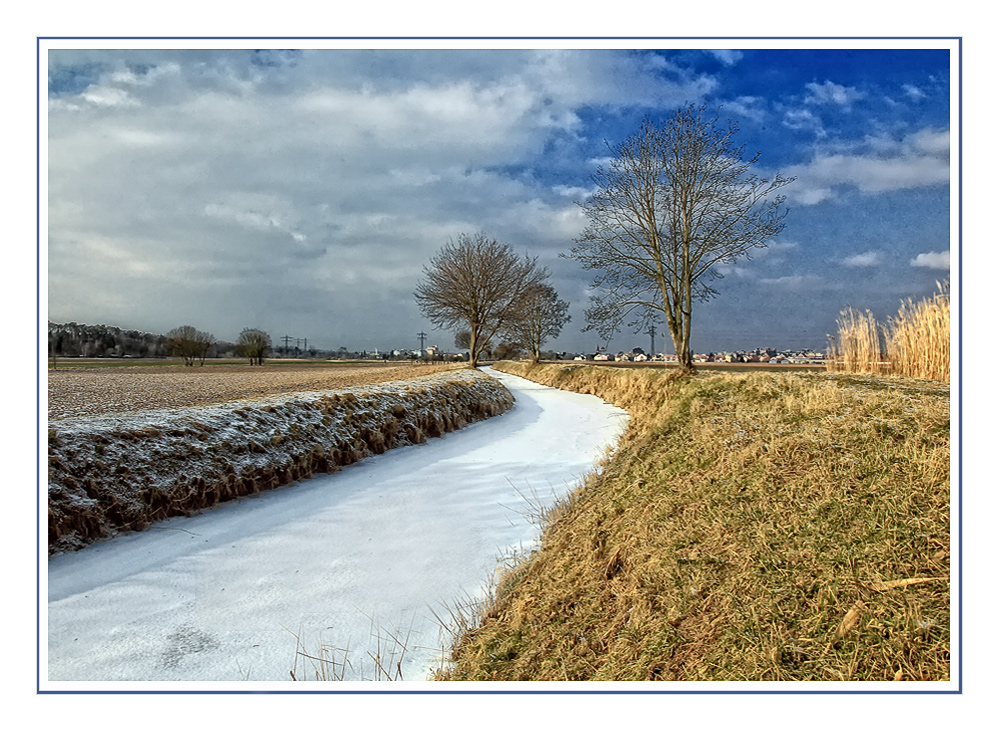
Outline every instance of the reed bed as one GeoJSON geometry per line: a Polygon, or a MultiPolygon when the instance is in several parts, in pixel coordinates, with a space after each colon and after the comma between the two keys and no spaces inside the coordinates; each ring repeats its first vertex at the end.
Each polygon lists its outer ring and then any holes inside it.
{"type": "Polygon", "coordinates": [[[834,371],[875,374],[888,374],[950,382],[950,295],[947,283],[938,283],[938,294],[917,302],[910,299],[903,302],[895,318],[891,318],[885,323],[878,323],[871,311],[862,312],[853,308],[843,310],[838,319],[838,333],[836,339],[831,338],[828,356],[828,369],[834,371]]]}
{"type": "Polygon", "coordinates": [[[911,298],[902,304],[896,317],[887,328],[887,348],[892,372],[899,375],[945,381],[950,381],[950,295],[946,284],[939,284],[939,292],[931,298],[915,302],[911,298]]]}
{"type": "Polygon", "coordinates": [[[837,321],[838,329],[837,340],[830,345],[828,363],[830,370],[858,373],[887,373],[889,364],[884,345],[884,330],[877,322],[871,311],[862,312],[853,308],[848,308],[841,312],[837,321]]]}

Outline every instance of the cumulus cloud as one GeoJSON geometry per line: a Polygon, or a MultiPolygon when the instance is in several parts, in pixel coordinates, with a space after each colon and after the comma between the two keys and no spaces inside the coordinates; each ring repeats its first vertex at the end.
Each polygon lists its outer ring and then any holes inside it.
{"type": "Polygon", "coordinates": [[[864,93],[852,87],[846,87],[827,80],[823,84],[811,83],[806,84],[807,91],[806,103],[815,104],[830,104],[842,107],[849,107],[854,102],[864,97],[864,93]]]}
{"type": "Polygon", "coordinates": [[[760,280],[761,284],[769,287],[796,292],[818,289],[823,283],[823,279],[817,275],[807,274],[799,275],[788,275],[776,278],[764,278],[760,280]]]}
{"type": "Polygon", "coordinates": [[[910,261],[910,266],[946,271],[950,269],[950,251],[943,251],[941,252],[932,252],[922,253],[910,261]]]}
{"type": "Polygon", "coordinates": [[[715,57],[718,61],[727,66],[732,66],[738,63],[743,57],[743,52],[736,50],[716,49],[714,50],[709,50],[708,53],[715,57]]]}
{"type": "Polygon", "coordinates": [[[845,266],[853,268],[868,268],[876,266],[881,262],[881,256],[879,252],[870,250],[866,252],[850,256],[840,261],[845,266]]]}
{"type": "Polygon", "coordinates": [[[761,261],[770,266],[781,264],[786,262],[795,253],[799,251],[800,247],[798,242],[783,239],[771,240],[763,247],[753,249],[750,253],[752,259],[756,261],[761,261]]]}
{"type": "Polygon", "coordinates": [[[737,118],[753,120],[758,122],[764,120],[767,114],[766,104],[766,100],[757,96],[744,95],[723,103],[723,109],[726,114],[732,114],[737,118]]]}
{"type": "Polygon", "coordinates": [[[950,180],[950,134],[947,130],[923,129],[899,139],[881,137],[867,139],[850,151],[833,150],[819,153],[808,163],[790,167],[787,174],[798,178],[795,185],[789,188],[789,198],[803,204],[814,204],[835,197],[838,189],[855,189],[866,194],[878,194],[883,192],[948,184],[950,180]]]}
{"type": "MultiPolygon", "coordinates": [[[[114,270],[116,302],[132,302],[137,327],[166,330],[185,320],[227,336],[247,325],[286,328],[288,313],[312,307],[311,328],[335,329],[324,313],[356,310],[359,294],[368,302],[410,303],[409,325],[390,310],[370,316],[415,333],[422,325],[411,299],[423,263],[453,235],[478,229],[551,260],[581,228],[580,210],[572,203],[586,191],[507,172],[564,146],[580,165],[581,107],[670,106],[701,99],[715,87],[715,80],[648,51],[525,50],[521,51],[177,51],[152,49],[129,51],[50,51],[49,157],[50,305],[54,316],[80,320],[79,308],[96,300],[89,293],[114,270]],[[217,324],[201,323],[213,300],[221,301],[217,324]]],[[[116,316],[103,310],[88,317],[114,320],[116,316]]]]}
{"type": "Polygon", "coordinates": [[[785,111],[782,121],[783,126],[796,131],[804,131],[811,132],[818,137],[824,137],[826,133],[823,128],[822,120],[814,113],[810,110],[806,109],[794,109],[785,111]]]}

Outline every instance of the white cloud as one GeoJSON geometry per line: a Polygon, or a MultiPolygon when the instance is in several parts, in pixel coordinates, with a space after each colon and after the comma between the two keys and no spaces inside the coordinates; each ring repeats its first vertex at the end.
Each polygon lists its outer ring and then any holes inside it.
{"type": "Polygon", "coordinates": [[[720,62],[727,66],[732,66],[739,62],[743,57],[743,52],[738,50],[716,49],[714,50],[709,50],[708,53],[715,57],[720,62]]]}
{"type": "Polygon", "coordinates": [[[850,256],[840,261],[845,266],[853,268],[870,268],[878,265],[881,260],[881,256],[879,252],[870,250],[866,252],[850,256]]]}
{"type": "Polygon", "coordinates": [[[836,151],[820,152],[808,163],[791,167],[784,173],[797,177],[796,183],[788,188],[789,198],[803,204],[813,204],[834,197],[838,188],[853,188],[868,194],[946,184],[950,181],[950,136],[947,130],[924,129],[900,139],[869,138],[849,151],[836,151]]]}
{"type": "Polygon", "coordinates": [[[720,264],[713,268],[718,274],[724,277],[733,277],[739,279],[751,278],[753,275],[751,270],[747,267],[734,264],[720,264]]]}
{"type": "Polygon", "coordinates": [[[925,129],[908,136],[904,141],[904,148],[908,148],[914,151],[946,158],[950,155],[950,132],[946,130],[925,129]]]}
{"type": "Polygon", "coordinates": [[[943,251],[941,252],[934,252],[922,253],[910,261],[910,266],[946,271],[950,269],[950,251],[943,251]]]}
{"type": "Polygon", "coordinates": [[[785,263],[791,254],[799,250],[799,243],[792,241],[780,239],[768,242],[766,246],[752,249],[750,253],[752,260],[764,261],[769,265],[775,265],[785,263]]]}
{"type": "Polygon", "coordinates": [[[806,103],[819,104],[831,104],[843,107],[849,107],[854,102],[864,97],[864,93],[852,87],[846,87],[827,80],[823,84],[811,83],[806,84],[809,93],[806,98],[806,103]]]}
{"type": "Polygon", "coordinates": [[[809,109],[794,109],[785,111],[782,121],[782,124],[790,129],[798,131],[811,131],[818,137],[825,137],[825,133],[821,119],[809,109]]]}
{"type": "Polygon", "coordinates": [[[367,316],[407,335],[426,326],[413,306],[400,318],[400,302],[409,303],[423,263],[453,235],[478,229],[551,259],[582,229],[581,211],[571,201],[588,193],[578,185],[556,186],[504,171],[511,166],[529,167],[557,143],[577,155],[581,145],[579,108],[614,105],[667,106],[703,99],[716,82],[646,51],[343,51],[257,57],[245,51],[78,51],[50,53],[51,70],[65,70],[58,93],[50,99],[48,123],[50,309],[76,320],[100,319],[126,326],[166,330],[184,320],[233,339],[242,327],[291,328],[290,313],[304,313],[300,325],[349,342],[345,318],[328,316],[359,308],[352,282],[364,285],[365,303],[392,302],[396,309],[367,316]],[[133,303],[126,313],[113,314],[110,300],[93,297],[94,282],[106,282],[109,268],[115,272],[114,303],[133,303]],[[99,252],[78,242],[103,242],[99,252]]]}
{"type": "Polygon", "coordinates": [[[763,121],[767,115],[766,104],[766,100],[760,97],[744,95],[723,104],[723,113],[727,115],[732,114],[736,117],[743,119],[748,119],[756,121],[763,121]]]}
{"type": "Polygon", "coordinates": [[[139,102],[130,96],[126,90],[113,87],[93,87],[85,91],[81,96],[82,99],[98,107],[130,107],[139,106],[139,102]]]}
{"type": "Polygon", "coordinates": [[[816,275],[808,275],[791,275],[774,278],[769,278],[761,279],[760,283],[766,286],[791,291],[799,291],[812,290],[820,287],[823,283],[822,278],[816,275]]]}

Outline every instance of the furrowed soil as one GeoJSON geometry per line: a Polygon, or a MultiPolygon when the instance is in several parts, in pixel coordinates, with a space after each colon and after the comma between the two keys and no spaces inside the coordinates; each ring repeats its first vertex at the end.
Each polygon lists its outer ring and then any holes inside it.
{"type": "Polygon", "coordinates": [[[278,363],[252,367],[248,365],[172,366],[128,366],[50,369],[48,373],[48,420],[135,412],[154,409],[191,407],[305,391],[348,388],[416,377],[456,368],[451,364],[359,365],[354,364],[292,365],[278,363]]]}
{"type": "Polygon", "coordinates": [[[631,413],[630,425],[615,454],[549,519],[539,550],[504,575],[476,625],[457,638],[452,667],[438,676],[444,680],[507,680],[942,681],[951,678],[951,569],[950,392],[948,384],[926,380],[813,373],[700,373],[687,379],[667,370],[503,363],[494,367],[551,386],[597,395],[631,413]]]}

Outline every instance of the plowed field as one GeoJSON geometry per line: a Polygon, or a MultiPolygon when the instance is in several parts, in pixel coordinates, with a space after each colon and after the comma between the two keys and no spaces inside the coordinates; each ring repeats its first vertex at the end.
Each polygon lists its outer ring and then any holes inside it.
{"type": "Polygon", "coordinates": [[[145,411],[151,409],[197,406],[297,392],[347,388],[410,378],[454,368],[453,364],[416,365],[406,364],[368,365],[341,364],[299,366],[279,364],[251,367],[247,365],[216,365],[201,367],[154,366],[53,370],[48,372],[48,419],[53,420],[145,411]]]}

